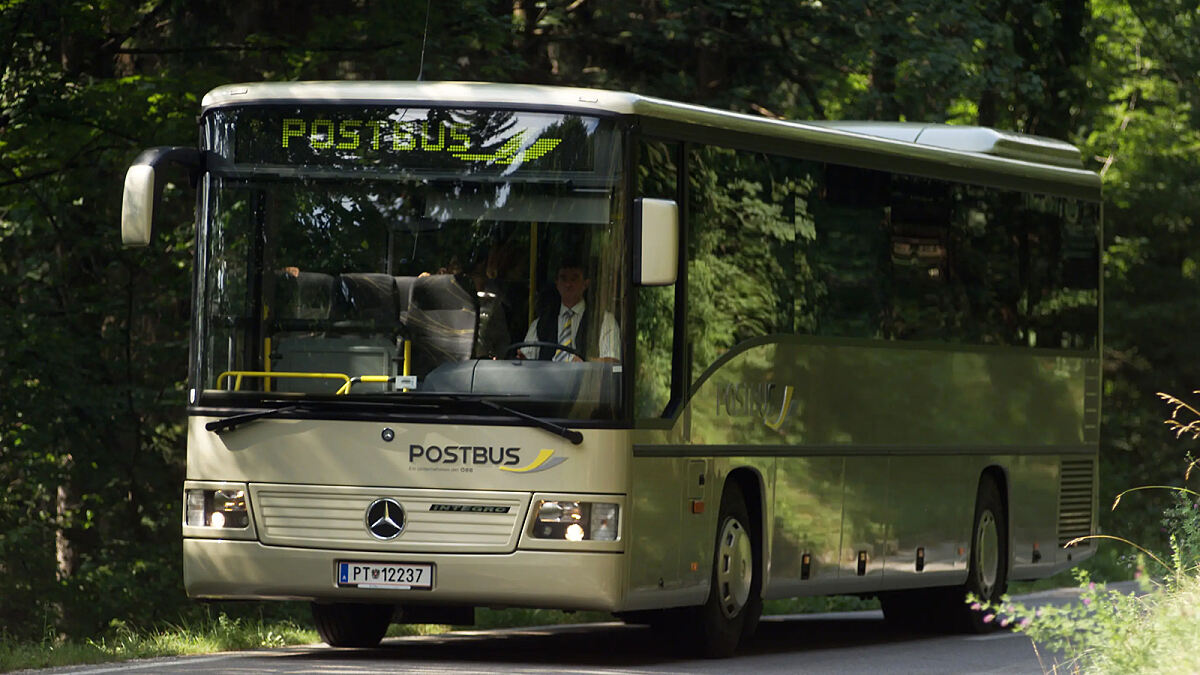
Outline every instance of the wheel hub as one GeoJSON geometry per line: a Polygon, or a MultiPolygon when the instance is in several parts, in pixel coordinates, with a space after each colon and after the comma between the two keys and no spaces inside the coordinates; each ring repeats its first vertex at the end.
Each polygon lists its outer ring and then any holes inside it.
{"type": "Polygon", "coordinates": [[[747,604],[749,597],[753,575],[753,555],[749,534],[740,522],[734,518],[729,518],[723,525],[717,551],[717,584],[721,609],[724,615],[731,619],[737,616],[747,604]]]}
{"type": "Polygon", "coordinates": [[[980,592],[986,599],[990,599],[999,575],[999,532],[994,514],[989,510],[985,510],[981,515],[978,525],[976,541],[974,542],[976,578],[980,592]]]}

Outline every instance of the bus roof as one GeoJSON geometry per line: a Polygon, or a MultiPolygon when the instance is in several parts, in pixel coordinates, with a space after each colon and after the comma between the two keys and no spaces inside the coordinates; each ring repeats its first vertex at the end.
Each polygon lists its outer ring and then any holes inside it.
{"type": "Polygon", "coordinates": [[[880,151],[903,152],[900,146],[920,146],[1082,171],[1081,153],[1074,145],[1054,139],[976,126],[898,122],[858,121],[830,121],[798,122],[737,113],[623,92],[554,86],[463,82],[328,81],[324,82],[270,82],[223,85],[207,93],[202,100],[202,110],[234,105],[298,102],[359,103],[482,104],[534,108],[587,110],[602,113],[639,116],[669,123],[723,129],[880,151]]]}

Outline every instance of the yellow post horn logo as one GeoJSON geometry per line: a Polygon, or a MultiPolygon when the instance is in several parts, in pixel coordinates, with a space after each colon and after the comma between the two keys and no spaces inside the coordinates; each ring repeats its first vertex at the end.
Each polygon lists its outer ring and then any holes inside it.
{"type": "Polygon", "coordinates": [[[551,449],[542,449],[534,460],[529,464],[523,467],[510,467],[504,466],[500,467],[501,471],[520,473],[529,473],[547,470],[556,466],[567,460],[565,457],[553,457],[555,451],[551,449]]]}

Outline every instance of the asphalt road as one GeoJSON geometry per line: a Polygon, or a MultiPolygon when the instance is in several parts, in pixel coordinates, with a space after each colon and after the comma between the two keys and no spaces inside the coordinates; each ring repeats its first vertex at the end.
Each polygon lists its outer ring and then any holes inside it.
{"type": "MultiPolygon", "coordinates": [[[[685,646],[664,644],[647,628],[616,623],[603,623],[480,631],[459,631],[436,636],[389,638],[376,650],[335,649],[317,645],[49,670],[42,673],[332,673],[340,675],[387,672],[422,673],[566,673],[570,674],[691,673],[899,673],[983,673],[1040,674],[1050,669],[1050,663],[1040,664],[1038,653],[1027,636],[1007,632],[979,635],[921,635],[888,626],[879,611],[764,617],[754,641],[729,660],[706,660],[687,657],[685,646]]],[[[1062,589],[1019,598],[1028,604],[1072,602],[1075,589],[1062,589]]]]}

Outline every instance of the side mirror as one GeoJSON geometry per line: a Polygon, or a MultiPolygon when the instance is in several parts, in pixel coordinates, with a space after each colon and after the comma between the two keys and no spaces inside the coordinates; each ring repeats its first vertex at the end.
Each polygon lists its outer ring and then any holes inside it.
{"type": "Polygon", "coordinates": [[[159,147],[142,152],[127,171],[124,187],[121,220],[122,243],[126,246],[144,246],[149,244],[158,204],[160,200],[163,185],[158,176],[157,168],[167,162],[175,162],[187,168],[194,186],[204,168],[203,155],[198,149],[178,147],[159,147]]]}
{"type": "Polygon", "coordinates": [[[121,221],[122,242],[124,246],[146,246],[150,242],[156,197],[155,171],[153,166],[136,164],[128,169],[125,180],[122,204],[121,221]]]}
{"type": "Polygon", "coordinates": [[[678,205],[672,200],[644,198],[636,200],[635,205],[638,220],[636,230],[636,254],[638,261],[635,283],[645,286],[664,286],[674,284],[678,273],[679,236],[678,205]]]}

